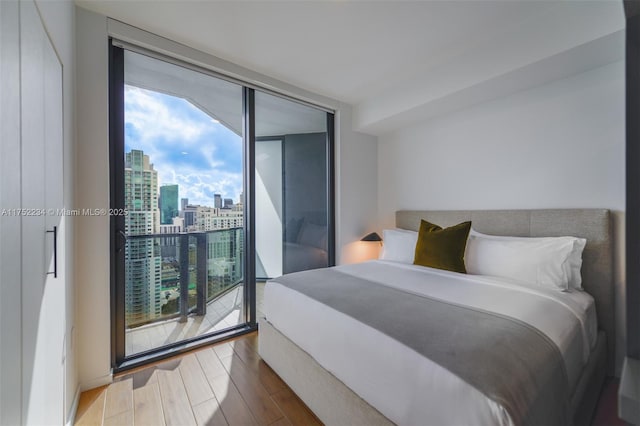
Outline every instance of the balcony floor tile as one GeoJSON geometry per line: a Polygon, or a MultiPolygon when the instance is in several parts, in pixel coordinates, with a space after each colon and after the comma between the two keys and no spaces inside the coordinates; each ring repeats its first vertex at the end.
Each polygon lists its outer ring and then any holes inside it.
{"type": "MultiPolygon", "coordinates": [[[[240,286],[207,305],[207,312],[205,316],[189,316],[186,322],[179,322],[178,318],[159,322],[131,329],[126,332],[125,344],[126,354],[129,355],[153,349],[185,339],[200,336],[211,332],[218,331],[237,325],[241,321],[242,315],[241,307],[243,287],[240,286]]],[[[261,315],[264,290],[264,283],[257,283],[257,301],[258,315],[261,315]]]]}

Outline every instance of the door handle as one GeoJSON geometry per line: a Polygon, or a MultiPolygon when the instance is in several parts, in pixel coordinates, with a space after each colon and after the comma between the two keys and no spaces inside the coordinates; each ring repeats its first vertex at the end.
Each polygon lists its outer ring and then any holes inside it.
{"type": "Polygon", "coordinates": [[[47,275],[53,274],[54,278],[57,278],[57,226],[53,226],[53,230],[46,230],[46,233],[53,233],[53,250],[54,266],[54,270],[51,272],[47,272],[47,275]]]}

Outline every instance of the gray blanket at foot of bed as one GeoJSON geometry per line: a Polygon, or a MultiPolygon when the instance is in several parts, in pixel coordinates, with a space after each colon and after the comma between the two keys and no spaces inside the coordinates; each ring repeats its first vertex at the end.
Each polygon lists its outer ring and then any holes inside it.
{"type": "Polygon", "coordinates": [[[519,320],[414,294],[342,273],[333,269],[319,269],[281,276],[277,279],[278,283],[297,291],[374,328],[413,349],[457,376],[503,407],[516,425],[568,425],[568,381],[561,353],[554,343],[540,331],[519,320]]]}

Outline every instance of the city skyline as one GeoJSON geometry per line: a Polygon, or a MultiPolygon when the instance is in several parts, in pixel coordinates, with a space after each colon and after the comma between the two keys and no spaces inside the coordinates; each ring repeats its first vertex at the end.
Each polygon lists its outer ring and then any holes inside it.
{"type": "MultiPolygon", "coordinates": [[[[171,187],[173,186],[178,187],[178,197],[176,197],[180,200],[178,203],[178,211],[184,210],[182,203],[186,202],[185,206],[196,206],[212,208],[218,208],[223,209],[228,208],[221,202],[226,201],[231,201],[232,206],[236,206],[242,204],[243,196],[243,192],[241,192],[239,198],[237,202],[232,199],[224,197],[225,194],[214,194],[214,201],[213,205],[200,204],[192,203],[188,197],[180,197],[180,189],[179,185],[175,184],[169,184],[165,185],[159,185],[158,196],[161,201],[162,197],[162,191],[163,187],[171,187]],[[218,198],[220,201],[220,205],[218,205],[218,198]]],[[[159,207],[161,210],[161,202],[159,200],[159,207]]],[[[130,152],[126,153],[130,155],[130,152]]]]}
{"type": "MultiPolygon", "coordinates": [[[[143,150],[133,149],[125,153],[124,188],[125,209],[129,212],[125,217],[125,234],[129,236],[154,235],[147,238],[127,238],[125,248],[125,319],[127,327],[135,327],[175,313],[177,302],[164,308],[170,300],[162,294],[175,295],[182,280],[186,280],[190,296],[195,294],[190,288],[195,285],[196,276],[191,272],[190,266],[184,267],[179,260],[182,255],[178,247],[187,247],[189,262],[202,262],[201,257],[195,255],[197,249],[204,250],[206,261],[200,265],[207,270],[207,286],[215,293],[216,289],[241,271],[236,262],[243,250],[242,228],[244,219],[242,209],[229,209],[187,204],[188,200],[183,198],[183,211],[178,211],[179,184],[159,186],[158,173],[149,156],[143,150]],[[191,237],[158,236],[185,232],[197,232],[194,242],[191,237]],[[205,232],[215,231],[202,237],[205,232]],[[230,233],[222,231],[236,229],[230,233]]],[[[221,200],[221,194],[215,194],[215,200],[221,200]]]]}
{"type": "MultiPolygon", "coordinates": [[[[138,234],[141,230],[143,234],[157,234],[162,225],[175,225],[172,220],[179,217],[184,219],[188,211],[193,214],[197,211],[208,216],[219,218],[228,217],[230,210],[236,217],[242,210],[244,192],[240,192],[237,204],[230,198],[223,198],[221,194],[214,194],[213,205],[191,203],[188,198],[180,197],[180,186],[176,184],[158,185],[158,173],[150,157],[143,150],[133,149],[125,154],[125,204],[131,215],[138,215],[146,224],[146,229],[141,229],[139,224],[135,227],[138,234]],[[134,186],[138,188],[135,192],[131,190],[134,186]],[[180,199],[180,208],[178,208],[178,199],[180,199]]],[[[190,228],[189,223],[183,224],[186,231],[220,229],[238,226],[238,222],[233,220],[233,226],[229,226],[228,220],[222,220],[214,219],[214,227],[200,225],[198,229],[190,228]]],[[[131,219],[128,215],[125,225],[126,232],[129,234],[131,230],[129,223],[131,219]]],[[[134,222],[140,222],[139,218],[134,222]]]]}
{"type": "Polygon", "coordinates": [[[157,171],[159,186],[175,184],[180,186],[180,198],[189,198],[190,203],[211,206],[215,205],[214,194],[223,194],[227,197],[231,196],[235,203],[239,202],[243,187],[242,158],[242,137],[236,134],[228,128],[185,99],[131,86],[125,84],[125,151],[129,153],[132,149],[144,151],[157,171]]]}
{"type": "MultiPolygon", "coordinates": [[[[224,193],[214,193],[212,198],[208,202],[212,204],[203,204],[193,203],[189,197],[183,197],[181,192],[180,185],[171,183],[167,184],[160,184],[158,178],[158,199],[161,199],[163,187],[171,187],[173,186],[178,187],[177,198],[181,202],[183,200],[187,200],[188,204],[192,206],[196,205],[204,207],[226,208],[222,205],[218,206],[218,200],[224,201],[231,200],[233,205],[242,204],[243,196],[243,191],[242,189],[236,199],[232,198],[227,198],[224,193]]],[[[159,174],[155,164],[150,156],[143,150],[137,148],[133,148],[125,152],[125,156],[130,155],[132,151],[139,151],[144,153],[144,155],[148,157],[150,165],[153,166],[155,171],[159,174]]],[[[180,207],[179,210],[183,210],[179,202],[180,207]]]]}

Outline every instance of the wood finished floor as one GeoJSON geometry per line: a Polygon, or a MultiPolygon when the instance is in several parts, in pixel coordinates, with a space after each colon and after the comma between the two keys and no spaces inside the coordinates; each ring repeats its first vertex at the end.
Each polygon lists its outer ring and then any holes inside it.
{"type": "Polygon", "coordinates": [[[164,361],[117,377],[113,384],[81,393],[75,425],[147,425],[151,426],[176,425],[321,425],[319,421],[306,406],[276,374],[262,361],[257,352],[257,333],[253,333],[227,343],[219,344],[164,361]]]}
{"type": "MultiPolygon", "coordinates": [[[[75,425],[147,425],[151,426],[178,425],[322,425],[306,406],[257,354],[258,333],[252,333],[229,342],[202,349],[118,376],[111,385],[90,390],[81,394],[75,425]]],[[[621,426],[626,424],[617,417],[617,394],[618,380],[610,379],[603,389],[593,421],[591,426],[621,426]]]]}
{"type": "Polygon", "coordinates": [[[624,426],[628,424],[620,419],[617,414],[617,396],[619,384],[619,379],[608,378],[601,393],[596,411],[592,422],[592,426],[624,426]]]}

